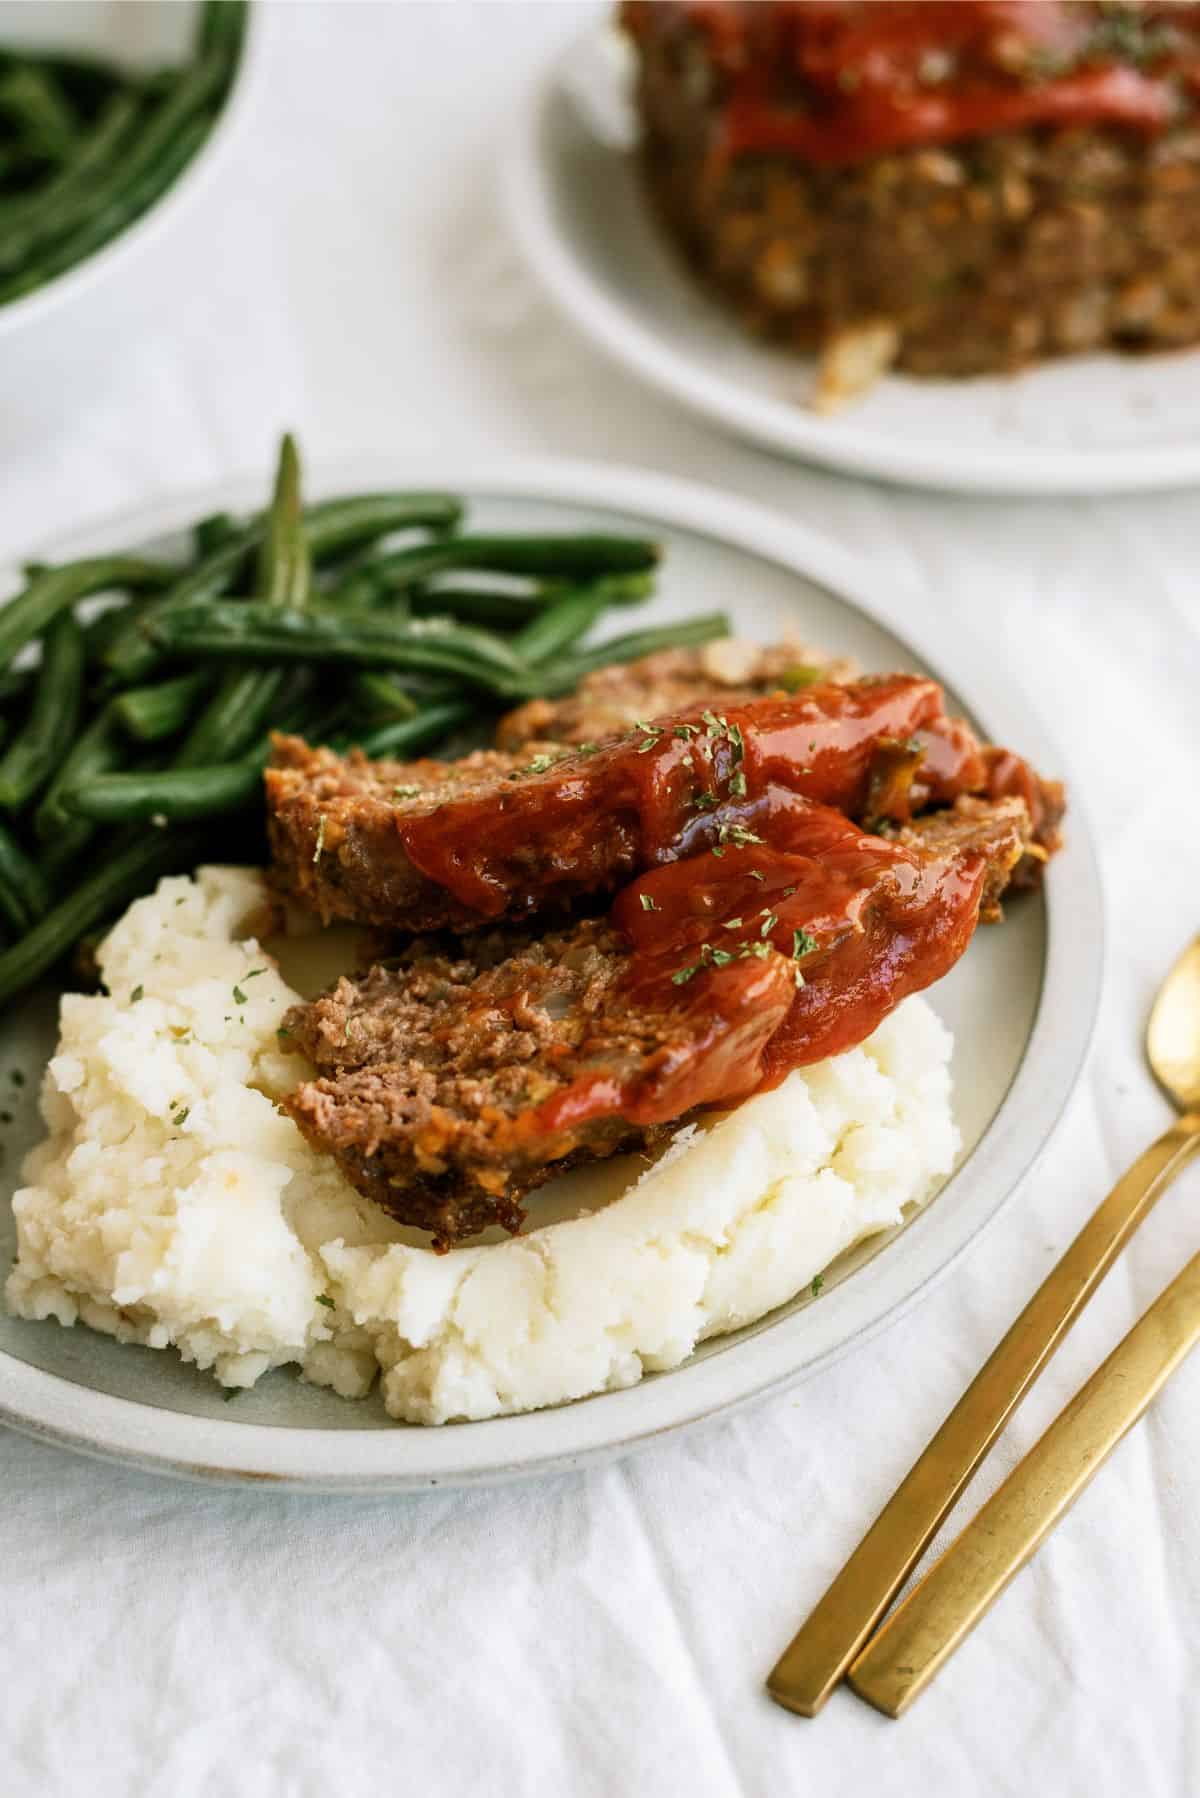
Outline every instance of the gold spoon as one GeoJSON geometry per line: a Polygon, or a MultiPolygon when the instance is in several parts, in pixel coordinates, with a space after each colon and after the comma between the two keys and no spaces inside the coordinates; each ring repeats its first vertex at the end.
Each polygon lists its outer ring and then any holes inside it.
{"type": "Polygon", "coordinates": [[[1126,1243],[1174,1178],[1200,1148],[1200,942],[1198,937],[1167,974],[1150,1016],[1146,1054],[1159,1085],[1183,1114],[1127,1171],[1082,1229],[982,1368],[772,1671],[767,1688],[777,1701],[802,1715],[815,1716],[848,1668],[856,1691],[892,1715],[899,1715],[993,1601],[1200,1335],[1200,1255],[1177,1278],[994,1496],[976,1521],[942,1558],[866,1648],[868,1639],[1005,1424],[1126,1243]]]}

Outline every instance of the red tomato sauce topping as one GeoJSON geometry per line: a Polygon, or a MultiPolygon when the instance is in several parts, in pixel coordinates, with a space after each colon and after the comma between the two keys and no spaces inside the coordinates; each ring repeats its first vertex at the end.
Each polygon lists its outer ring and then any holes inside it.
{"type": "Polygon", "coordinates": [[[716,153],[783,153],[817,164],[842,165],[905,147],[937,144],[1031,126],[1105,122],[1149,134],[1165,131],[1200,95],[1200,5],[1149,0],[1142,4],[1105,5],[1083,0],[714,0],[631,0],[624,13],[634,37],[672,30],[671,13],[701,27],[724,84],[716,153]]]}

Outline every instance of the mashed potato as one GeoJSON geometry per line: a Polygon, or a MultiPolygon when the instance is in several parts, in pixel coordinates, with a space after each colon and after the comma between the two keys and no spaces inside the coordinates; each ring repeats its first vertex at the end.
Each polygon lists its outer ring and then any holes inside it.
{"type": "Polygon", "coordinates": [[[635,1383],[645,1371],[677,1367],[701,1340],[753,1321],[799,1292],[839,1253],[925,1199],[951,1167],[959,1143],[950,1108],[950,1036],[925,1001],[911,998],[861,1048],[804,1071],[710,1124],[685,1127],[653,1167],[630,1157],[570,1175],[532,1202],[537,1229],[438,1256],[349,1187],[331,1160],[311,1149],[275,1101],[303,1075],[303,1063],[278,1051],[276,1027],[296,995],[252,935],[272,909],[261,877],[245,870],[205,868],[133,904],[98,954],[109,996],[64,996],[59,1047],[48,1068],[41,1101],[50,1136],[30,1157],[14,1202],[19,1252],[5,1294],[17,1316],[76,1322],[157,1348],[170,1348],[235,1388],[284,1363],[349,1398],[366,1394],[381,1369],[385,1407],[397,1419],[428,1424],[521,1411],[635,1383]]]}

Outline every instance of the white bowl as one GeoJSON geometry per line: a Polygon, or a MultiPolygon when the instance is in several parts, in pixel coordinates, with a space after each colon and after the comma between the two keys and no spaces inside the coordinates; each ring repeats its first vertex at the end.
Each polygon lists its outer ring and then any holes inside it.
{"type": "MultiPolygon", "coordinates": [[[[77,417],[81,406],[119,376],[128,346],[172,315],[174,297],[193,284],[218,245],[222,170],[227,170],[250,115],[270,24],[268,7],[260,2],[250,6],[240,58],[226,100],[209,134],[189,163],[150,209],[98,251],[31,294],[0,307],[0,451],[77,417]]],[[[0,41],[31,47],[90,49],[125,65],[155,60],[159,47],[179,40],[180,7],[143,6],[122,0],[117,4],[61,4],[49,9],[0,4],[0,41]]]]}

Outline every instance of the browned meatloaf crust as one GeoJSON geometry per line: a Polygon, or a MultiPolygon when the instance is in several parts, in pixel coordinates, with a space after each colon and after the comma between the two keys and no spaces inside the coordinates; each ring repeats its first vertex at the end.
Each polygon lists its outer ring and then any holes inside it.
{"type": "Polygon", "coordinates": [[[840,681],[854,678],[857,666],[847,658],[830,658],[823,651],[793,640],[766,647],[746,640],[727,638],[699,647],[664,650],[631,663],[608,665],[586,676],[572,693],[561,699],[535,698],[502,717],[495,738],[500,749],[513,750],[549,740],[570,745],[598,742],[632,729],[637,723],[701,704],[717,706],[800,689],[817,679],[840,681]]]}
{"type": "MultiPolygon", "coordinates": [[[[837,405],[893,365],[923,376],[1013,370],[1036,359],[1105,347],[1139,349],[1187,345],[1200,338],[1200,129],[1195,88],[1185,80],[1170,84],[1171,124],[1161,131],[1135,131],[1106,120],[1004,130],[965,139],[896,147],[849,163],[817,163],[783,151],[722,152],[722,127],[732,77],[713,20],[738,9],[657,2],[622,9],[638,53],[636,104],[642,130],[644,175],[656,210],[696,268],[754,330],[802,350],[823,352],[815,403],[837,405]]],[[[1128,52],[1105,15],[1134,9],[1091,7],[1108,54],[1135,74],[1146,67],[1133,21],[1128,52]]],[[[929,57],[931,83],[954,80],[952,56],[929,57]]],[[[1038,80],[1041,67],[1030,50],[1028,70],[1014,67],[1013,82],[1038,80]]],[[[796,78],[786,102],[803,110],[810,97],[796,78]]],[[[750,9],[762,21],[776,6],[764,3],[750,9]]],[[[1011,33],[996,53],[1015,54],[1011,33]]],[[[788,75],[764,72],[765,86],[788,75]]]]}
{"type": "MultiPolygon", "coordinates": [[[[589,1074],[633,1083],[640,1096],[689,1078],[689,1068],[718,1059],[749,1065],[783,1019],[795,994],[793,963],[765,943],[756,956],[709,968],[705,980],[658,988],[653,1005],[631,998],[619,983],[631,957],[625,941],[606,920],[584,920],[539,939],[513,930],[477,933],[454,948],[419,939],[404,954],[287,1015],[285,1041],[304,1051],[320,1072],[286,1100],[287,1109],[314,1147],[333,1154],[349,1181],[403,1222],[432,1231],[440,1249],[496,1223],[516,1232],[524,1218],[521,1197],[574,1164],[657,1143],[679,1123],[640,1125],[619,1116],[593,1117],[573,1128],[545,1129],[533,1112],[589,1074]]],[[[982,850],[989,860],[980,915],[996,916],[1001,892],[1031,837],[1029,813],[1022,799],[964,801],[901,832],[906,844],[936,861],[982,850]]]]}

